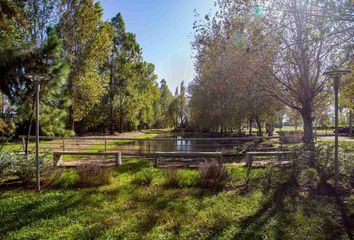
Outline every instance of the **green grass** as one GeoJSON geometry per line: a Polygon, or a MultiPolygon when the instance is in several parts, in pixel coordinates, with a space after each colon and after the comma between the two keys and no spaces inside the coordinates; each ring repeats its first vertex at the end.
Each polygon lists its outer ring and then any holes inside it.
{"type": "MultiPolygon", "coordinates": [[[[14,151],[16,152],[23,151],[23,146],[22,142],[16,141],[17,142],[0,143],[0,150],[3,151],[14,151]]],[[[31,149],[35,149],[35,144],[34,142],[30,142],[28,148],[31,149]]],[[[55,141],[40,141],[40,144],[48,143],[49,142],[53,143],[55,141]]]]}
{"type": "MultiPolygon", "coordinates": [[[[317,139],[316,142],[329,143],[334,143],[334,138],[332,139],[317,139]]],[[[352,140],[340,139],[339,137],[339,143],[344,143],[349,144],[354,146],[354,141],[352,140]]]]}
{"type": "MultiPolygon", "coordinates": [[[[149,186],[139,186],[131,182],[135,175],[151,167],[149,161],[139,160],[130,160],[115,168],[112,184],[96,188],[80,188],[64,190],[45,189],[39,194],[27,189],[0,190],[0,239],[342,239],[346,239],[338,210],[331,199],[306,192],[285,185],[286,178],[282,177],[278,171],[271,186],[266,184],[267,170],[253,169],[251,185],[247,192],[240,191],[239,186],[243,183],[245,171],[244,167],[228,166],[231,176],[230,186],[225,191],[215,192],[193,187],[165,188],[162,169],[152,170],[153,180],[149,186]]],[[[181,174],[184,179],[197,174],[196,170],[182,170],[181,174]]],[[[354,197],[347,199],[349,205],[354,207],[354,197]]]]}

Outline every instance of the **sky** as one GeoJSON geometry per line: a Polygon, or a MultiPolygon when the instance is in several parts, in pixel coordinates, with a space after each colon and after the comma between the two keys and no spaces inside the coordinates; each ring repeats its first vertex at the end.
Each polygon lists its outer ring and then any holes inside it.
{"type": "Polygon", "coordinates": [[[155,71],[158,76],[158,83],[161,79],[165,79],[172,93],[174,93],[177,87],[183,79],[187,84],[193,80],[194,72],[191,43],[193,36],[194,9],[202,16],[213,10],[214,6],[213,0],[101,0],[100,2],[104,10],[104,19],[109,20],[118,13],[121,12],[126,24],[126,30],[135,34],[138,42],[142,48],[144,60],[154,64],[156,69],[155,71]]]}

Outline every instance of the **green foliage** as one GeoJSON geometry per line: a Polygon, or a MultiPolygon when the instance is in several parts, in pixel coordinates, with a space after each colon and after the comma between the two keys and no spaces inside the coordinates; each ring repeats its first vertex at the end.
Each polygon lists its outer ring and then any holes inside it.
{"type": "Polygon", "coordinates": [[[179,187],[191,187],[196,186],[200,175],[199,171],[195,170],[181,169],[179,170],[178,171],[178,183],[179,187]]]}
{"type": "MultiPolygon", "coordinates": [[[[142,55],[142,50],[133,33],[126,32],[124,21],[120,13],[109,22],[102,21],[103,10],[99,3],[92,0],[69,1],[50,0],[46,1],[32,1],[18,2],[18,7],[10,1],[2,2],[0,25],[0,91],[5,94],[10,103],[1,103],[0,131],[7,134],[12,134],[15,122],[17,134],[33,134],[34,106],[34,98],[35,88],[33,83],[27,79],[24,75],[46,74],[50,76],[50,81],[41,82],[40,107],[41,134],[52,136],[62,136],[74,134],[74,125],[78,133],[84,133],[90,131],[105,130],[109,122],[111,134],[115,130],[131,130],[149,128],[155,126],[168,127],[169,121],[166,112],[166,106],[170,100],[164,100],[160,95],[160,90],[156,81],[157,77],[155,73],[154,65],[143,60],[142,55]],[[11,106],[15,121],[10,121],[9,110],[11,106]],[[159,108],[160,103],[165,107],[163,111],[159,108]],[[26,23],[21,20],[19,16],[26,18],[26,23]]],[[[164,88],[164,97],[169,98],[167,84],[164,88]]]]}
{"type": "Polygon", "coordinates": [[[65,56],[68,60],[71,67],[71,71],[68,79],[67,92],[72,99],[72,106],[70,114],[70,122],[72,128],[74,122],[82,120],[93,107],[100,102],[105,90],[108,79],[107,75],[99,71],[105,63],[109,55],[112,48],[112,30],[109,24],[102,21],[103,11],[99,3],[95,3],[91,0],[81,0],[83,1],[68,2],[63,5],[65,10],[61,16],[60,23],[60,31],[63,39],[65,56]]]}
{"type": "Polygon", "coordinates": [[[65,189],[72,188],[76,186],[77,186],[79,180],[79,176],[75,170],[76,169],[66,169],[60,173],[54,180],[53,185],[54,188],[58,188],[65,189]]]}
{"type": "Polygon", "coordinates": [[[187,187],[191,187],[196,186],[197,182],[199,178],[199,172],[195,170],[179,169],[165,169],[163,173],[164,179],[164,183],[163,185],[168,188],[187,187]]]}
{"type": "Polygon", "coordinates": [[[354,64],[351,64],[350,66],[351,72],[343,77],[341,80],[341,84],[340,91],[341,92],[339,101],[341,106],[353,111],[354,111],[354,70],[354,64]]]}
{"type": "MultiPolygon", "coordinates": [[[[11,177],[16,177],[21,181],[25,183],[27,183],[34,179],[33,178],[35,173],[35,169],[36,163],[35,155],[31,154],[28,157],[28,159],[23,155],[17,153],[9,152],[0,152],[0,178],[11,177]]],[[[40,156],[40,166],[42,169],[42,164],[44,160],[43,156],[40,156]]]]}
{"type": "Polygon", "coordinates": [[[13,19],[18,23],[25,27],[27,26],[27,23],[25,19],[21,15],[20,10],[16,4],[13,1],[9,0],[3,0],[1,1],[0,2],[0,30],[2,31],[9,32],[14,29],[12,29],[12,21],[13,19]]]}
{"type": "Polygon", "coordinates": [[[0,153],[0,176],[1,176],[5,175],[8,170],[8,169],[11,165],[11,161],[12,163],[17,157],[15,153],[3,152],[2,150],[0,153]]]}
{"type": "Polygon", "coordinates": [[[129,130],[151,128],[160,117],[159,112],[158,102],[160,98],[160,90],[156,82],[157,77],[155,73],[155,68],[153,64],[143,61],[141,48],[136,40],[136,36],[130,32],[126,32],[124,20],[119,12],[111,21],[111,25],[113,29],[113,51],[109,58],[107,65],[105,69],[110,79],[107,88],[106,95],[101,103],[107,111],[107,117],[101,120],[102,124],[108,119],[111,134],[114,128],[122,132],[125,129],[129,130]]]}
{"type": "Polygon", "coordinates": [[[137,173],[133,176],[132,183],[136,185],[143,186],[149,186],[151,183],[153,179],[154,175],[154,170],[150,168],[146,169],[145,169],[137,173]]]}
{"type": "Polygon", "coordinates": [[[3,95],[0,91],[0,134],[3,136],[11,136],[11,135],[15,130],[15,125],[14,118],[12,112],[14,109],[12,105],[10,104],[5,95],[3,95]]]}
{"type": "Polygon", "coordinates": [[[67,108],[70,104],[70,100],[61,93],[69,71],[69,65],[63,60],[62,51],[62,45],[56,33],[55,29],[49,28],[47,34],[47,38],[45,42],[40,43],[39,48],[32,48],[29,42],[29,51],[20,51],[15,48],[1,49],[6,57],[0,64],[0,70],[4,72],[2,81],[1,89],[7,96],[16,110],[16,116],[17,124],[21,126],[22,131],[30,132],[34,116],[34,104],[35,88],[34,83],[25,78],[24,74],[34,75],[39,74],[47,74],[49,77],[49,81],[41,81],[40,103],[42,110],[40,116],[42,123],[42,133],[49,135],[64,135],[68,134],[64,124],[67,117],[67,108]]]}

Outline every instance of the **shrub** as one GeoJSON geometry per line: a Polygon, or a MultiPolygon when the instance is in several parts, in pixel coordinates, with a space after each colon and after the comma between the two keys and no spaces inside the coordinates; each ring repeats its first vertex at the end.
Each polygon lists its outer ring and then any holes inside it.
{"type": "Polygon", "coordinates": [[[195,170],[183,169],[180,170],[179,169],[177,173],[178,177],[178,183],[179,187],[188,187],[195,186],[197,183],[199,175],[199,172],[195,170]]]}
{"type": "Polygon", "coordinates": [[[141,171],[134,175],[133,180],[132,178],[132,183],[136,185],[143,186],[149,186],[151,183],[153,179],[153,169],[148,168],[141,171]]]}
{"type": "Polygon", "coordinates": [[[176,170],[178,169],[168,169],[164,171],[164,180],[165,178],[164,186],[173,188],[176,187],[188,187],[195,186],[198,180],[199,175],[198,171],[192,170],[182,169],[176,170]]]}
{"type": "Polygon", "coordinates": [[[67,169],[63,171],[56,176],[55,175],[55,179],[53,183],[53,187],[57,188],[61,188],[66,189],[73,187],[77,185],[79,180],[79,176],[75,170],[76,169],[67,169]]]}
{"type": "Polygon", "coordinates": [[[0,176],[2,176],[6,175],[7,172],[11,164],[11,163],[15,157],[16,157],[14,153],[2,152],[0,152],[0,176]]]}
{"type": "Polygon", "coordinates": [[[164,180],[165,178],[164,185],[165,187],[169,187],[173,188],[174,187],[178,187],[179,185],[178,177],[178,173],[176,169],[168,169],[163,172],[164,180]]]}
{"type": "Polygon", "coordinates": [[[198,184],[200,187],[218,190],[224,188],[230,177],[228,172],[224,167],[220,167],[218,164],[214,163],[204,163],[199,167],[200,173],[198,181],[198,184]]]}
{"type": "MultiPolygon", "coordinates": [[[[35,164],[36,162],[35,155],[31,154],[27,158],[23,155],[17,153],[11,152],[0,152],[0,177],[9,176],[15,176],[19,178],[19,180],[23,181],[24,182],[28,182],[33,179],[35,172],[35,164]]],[[[43,163],[43,156],[40,156],[40,166],[42,169],[43,163]]]]}
{"type": "Polygon", "coordinates": [[[76,167],[77,173],[79,177],[79,185],[82,186],[100,186],[105,185],[110,183],[112,175],[112,172],[110,168],[106,168],[96,165],[92,165],[89,164],[85,165],[79,165],[76,167]]]}

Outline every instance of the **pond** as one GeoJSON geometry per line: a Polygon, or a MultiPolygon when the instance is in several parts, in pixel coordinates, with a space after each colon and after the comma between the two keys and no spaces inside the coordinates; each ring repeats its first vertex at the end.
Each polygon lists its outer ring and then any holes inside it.
{"type": "Polygon", "coordinates": [[[237,151],[240,146],[243,142],[237,139],[225,138],[205,138],[205,136],[198,135],[184,134],[162,134],[152,140],[148,139],[142,139],[118,146],[114,149],[124,152],[133,153],[152,153],[160,151],[163,152],[188,151],[213,152],[217,151],[230,152],[237,151]]]}

